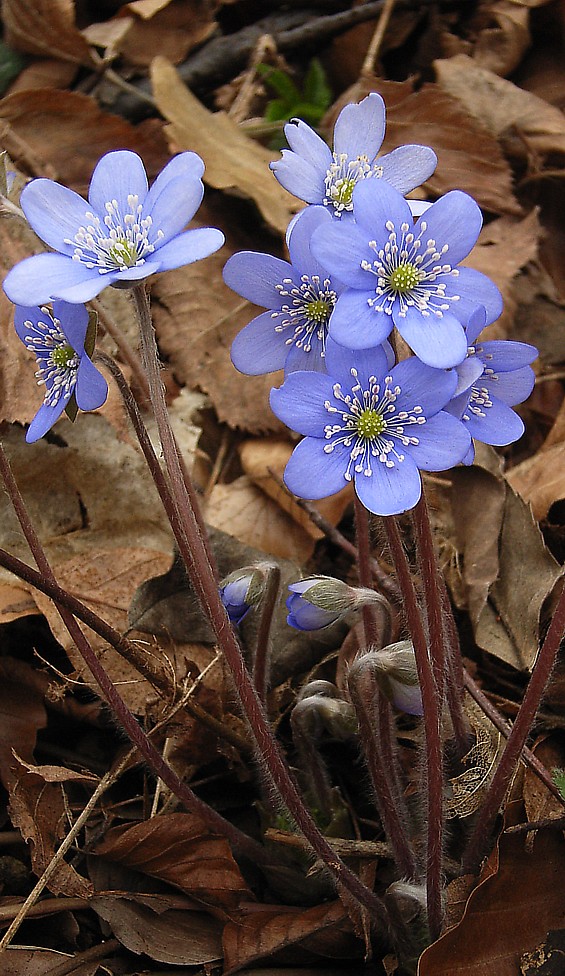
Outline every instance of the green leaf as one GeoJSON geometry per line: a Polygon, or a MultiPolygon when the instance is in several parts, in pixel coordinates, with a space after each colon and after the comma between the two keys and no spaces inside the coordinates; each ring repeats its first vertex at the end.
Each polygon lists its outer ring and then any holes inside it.
{"type": "Polygon", "coordinates": [[[284,100],[290,108],[295,102],[300,100],[301,96],[300,92],[290,77],[282,71],[261,63],[257,65],[257,71],[263,78],[266,84],[276,92],[280,98],[284,100]]]}
{"type": "Polygon", "coordinates": [[[552,771],[552,777],[554,782],[562,796],[565,800],[565,770],[557,768],[552,771]]]}
{"type": "Polygon", "coordinates": [[[326,74],[319,59],[313,58],[311,62],[305,79],[304,88],[304,99],[322,110],[320,116],[325,112],[331,103],[332,93],[327,81],[326,74]]]}
{"type": "Polygon", "coordinates": [[[26,64],[26,59],[21,55],[7,46],[7,45],[0,40],[0,95],[3,95],[11,83],[20,73],[26,64]]]}

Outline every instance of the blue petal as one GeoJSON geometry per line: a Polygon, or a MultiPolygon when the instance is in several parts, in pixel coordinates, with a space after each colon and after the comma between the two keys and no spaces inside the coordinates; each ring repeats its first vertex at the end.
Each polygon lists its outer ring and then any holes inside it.
{"type": "Polygon", "coordinates": [[[294,333],[291,327],[276,333],[275,328],[278,323],[287,317],[281,314],[275,315],[270,312],[265,312],[255,318],[237,334],[232,344],[231,351],[231,359],[236,369],[240,372],[247,375],[259,375],[279,370],[284,367],[289,351],[285,340],[294,333]]]}
{"type": "Polygon", "coordinates": [[[361,268],[361,262],[365,260],[371,261],[374,256],[368,245],[369,237],[352,222],[344,224],[339,220],[332,219],[332,225],[328,227],[321,227],[312,234],[311,251],[317,261],[333,275],[346,285],[361,289],[373,289],[376,282],[375,276],[361,268]]]}
{"type": "Polygon", "coordinates": [[[348,484],[344,474],[349,460],[349,450],[338,444],[330,454],[323,451],[327,441],[318,438],[306,437],[294,450],[285,469],[284,480],[289,490],[299,497],[310,499],[319,499],[336,493],[348,484]]]}
{"type": "Polygon", "coordinates": [[[164,168],[151,187],[143,205],[143,216],[151,216],[153,221],[150,237],[153,241],[157,229],[163,229],[166,241],[180,232],[193,217],[202,199],[203,191],[202,177],[204,170],[204,164],[199,156],[192,152],[184,152],[174,157],[164,168]]]}
{"type": "Polygon", "coordinates": [[[306,123],[301,120],[294,119],[284,127],[284,133],[291,150],[303,158],[322,175],[322,182],[325,174],[332,162],[332,155],[328,146],[320,136],[306,123]]]}
{"type": "Polygon", "coordinates": [[[406,428],[409,435],[413,429],[419,440],[419,445],[410,445],[406,449],[419,468],[424,470],[439,471],[446,470],[461,462],[471,446],[471,442],[467,426],[447,412],[441,411],[416,428],[406,428]]]}
{"type": "Polygon", "coordinates": [[[56,250],[69,255],[73,255],[76,245],[65,243],[66,239],[73,241],[79,227],[92,224],[91,208],[85,200],[72,190],[48,179],[36,179],[23,189],[21,196],[21,206],[31,227],[42,240],[56,250]]]}
{"type": "Polygon", "coordinates": [[[499,373],[494,376],[490,376],[486,372],[481,378],[480,385],[486,387],[490,393],[506,404],[512,406],[522,402],[528,398],[534,386],[536,376],[530,366],[525,366],[520,369],[499,373]]]}
{"type": "Polygon", "coordinates": [[[355,474],[355,490],[361,502],[372,513],[385,516],[399,514],[413,507],[419,500],[421,493],[421,479],[418,469],[410,456],[406,454],[402,461],[397,461],[390,467],[377,459],[372,459],[372,475],[368,476],[361,473],[355,474]]]}
{"type": "Polygon", "coordinates": [[[359,103],[346,105],[339,115],[334,128],[334,150],[337,156],[344,153],[351,159],[365,155],[371,163],[377,154],[383,142],[385,131],[385,105],[381,96],[376,93],[370,93],[359,103]]]}
{"type": "Polygon", "coordinates": [[[399,332],[420,359],[426,364],[441,369],[453,367],[461,363],[466,356],[468,347],[464,330],[459,321],[449,313],[443,313],[441,318],[434,315],[423,316],[416,308],[408,308],[404,317],[393,313],[394,322],[399,332]]]}
{"type": "Polygon", "coordinates": [[[69,343],[77,354],[81,356],[84,351],[84,343],[88,326],[89,315],[85,306],[81,304],[74,304],[56,300],[53,304],[53,316],[59,320],[63,331],[69,343]]]}
{"type": "Polygon", "coordinates": [[[487,324],[486,309],[480,305],[473,309],[465,325],[468,344],[473,345],[475,341],[487,324]]]}
{"type": "Polygon", "coordinates": [[[461,363],[455,367],[457,378],[457,384],[454,395],[455,397],[469,389],[483,373],[485,366],[481,359],[476,355],[470,355],[461,363]]]}
{"type": "Polygon", "coordinates": [[[404,194],[419,186],[431,176],[437,165],[437,158],[435,152],[429,147],[417,145],[404,145],[378,158],[378,166],[382,168],[382,178],[400,192],[404,194]]]}
{"type": "Polygon", "coordinates": [[[26,433],[26,441],[31,444],[44,436],[47,432],[59,418],[63,412],[70,398],[70,394],[65,397],[63,395],[55,406],[48,406],[44,404],[39,408],[26,433]]]}
{"type": "Polygon", "coordinates": [[[304,631],[309,631],[322,629],[329,626],[339,618],[340,613],[328,611],[315,606],[299,596],[295,594],[287,599],[286,604],[289,611],[287,618],[287,623],[297,629],[304,631]]]}
{"type": "Polygon", "coordinates": [[[333,415],[328,412],[324,405],[326,401],[333,400],[333,390],[334,380],[325,374],[313,372],[292,372],[285,380],[281,388],[271,390],[270,404],[273,411],[289,428],[303,434],[319,438],[324,438],[324,427],[331,422],[333,415]]]}
{"type": "Polygon", "coordinates": [[[397,411],[407,410],[411,412],[416,405],[422,406],[423,414],[427,417],[442,409],[445,404],[449,402],[455,391],[456,383],[456,375],[454,371],[447,372],[442,369],[435,369],[425,364],[415,357],[411,357],[398,364],[391,373],[395,385],[399,385],[401,392],[395,404],[397,411]]]}
{"type": "Polygon", "coordinates": [[[387,339],[394,325],[391,316],[370,307],[367,302],[372,293],[353,289],[346,289],[339,297],[329,321],[329,334],[333,340],[341,345],[354,349],[361,349],[382,344],[387,339]]]}
{"type": "Polygon", "coordinates": [[[77,373],[77,380],[75,388],[76,404],[83,411],[94,410],[102,406],[106,400],[108,393],[108,386],[106,381],[85,353],[82,358],[77,373]]]}
{"type": "Polygon", "coordinates": [[[387,355],[382,346],[357,350],[351,350],[340,345],[329,338],[326,345],[326,365],[329,375],[340,383],[344,389],[350,390],[356,382],[350,371],[356,369],[358,380],[364,390],[369,387],[369,377],[373,376],[379,379],[387,374],[388,370],[387,355]]]}
{"type": "Polygon", "coordinates": [[[287,348],[288,352],[284,366],[286,375],[298,371],[311,371],[327,374],[325,359],[323,354],[324,348],[323,342],[315,334],[311,337],[310,344],[310,351],[305,351],[303,347],[294,344],[287,348]]]}
{"type": "Polygon", "coordinates": [[[7,275],[3,285],[5,293],[14,304],[26,306],[39,305],[56,298],[79,302],[86,301],[94,297],[108,284],[112,284],[113,278],[107,280],[108,276],[99,274],[96,270],[92,269],[61,254],[46,253],[33,256],[18,263],[7,275]],[[68,296],[78,286],[81,290],[80,296],[75,299],[68,296]]]}
{"type": "MultiPolygon", "coordinates": [[[[309,276],[318,275],[322,281],[328,276],[326,270],[314,256],[311,250],[311,241],[313,233],[321,226],[328,230],[333,222],[332,216],[326,208],[318,206],[310,206],[301,211],[295,220],[290,234],[287,239],[291,262],[297,276],[305,274],[309,276]]],[[[344,288],[343,284],[332,274],[331,285],[332,289],[338,293],[344,288]]]]}
{"type": "MultiPolygon", "coordinates": [[[[154,254],[153,259],[146,262],[147,268],[153,262],[158,262],[157,269],[161,271],[170,270],[189,264],[207,257],[222,247],[225,241],[224,235],[219,229],[205,227],[187,231],[177,236],[161,247],[154,254]]],[[[148,270],[146,276],[154,272],[152,270],[148,270]]],[[[130,276],[129,270],[124,277],[130,276]]]]}
{"type": "Polygon", "coordinates": [[[25,344],[26,338],[29,334],[29,329],[26,325],[27,322],[36,323],[40,319],[44,318],[41,308],[37,306],[25,306],[19,305],[15,307],[14,316],[14,324],[16,332],[21,341],[25,344]]]}
{"type": "Polygon", "coordinates": [[[449,246],[440,263],[449,263],[453,268],[466,257],[476,242],[482,226],[482,215],[479,207],[471,197],[461,191],[455,190],[447,193],[429,208],[416,225],[415,234],[422,232],[423,243],[434,239],[439,252],[445,243],[449,246]]]}
{"type": "Polygon", "coordinates": [[[275,286],[282,283],[284,279],[293,278],[293,269],[289,263],[280,259],[264,253],[248,251],[241,251],[231,256],[224,266],[223,275],[224,281],[233,291],[257,305],[270,309],[280,309],[282,302],[280,295],[275,286]]]}
{"type": "Polygon", "coordinates": [[[537,348],[529,344],[507,340],[492,340],[494,341],[478,342],[476,346],[477,355],[483,360],[486,367],[492,369],[495,373],[511,371],[531,364],[539,355],[537,348]]]}
{"type": "Polygon", "coordinates": [[[491,407],[481,407],[484,416],[478,416],[469,409],[465,411],[465,425],[475,439],[494,446],[502,446],[512,443],[520,438],[524,432],[524,425],[520,417],[506,404],[495,397],[491,397],[491,407]]]}
{"type": "Polygon", "coordinates": [[[103,218],[106,214],[106,204],[114,200],[118,203],[119,210],[122,215],[132,210],[128,202],[128,196],[133,195],[138,197],[139,204],[143,204],[148,190],[148,184],[145,170],[142,160],[136,153],[126,150],[118,150],[104,155],[98,163],[94,171],[89,188],[88,199],[95,211],[103,218]]]}
{"type": "Polygon", "coordinates": [[[325,186],[324,181],[325,171],[323,175],[309,162],[303,159],[295,153],[288,150],[282,150],[282,159],[271,163],[270,167],[279,183],[293,195],[309,204],[319,204],[323,203],[325,186]]]}
{"type": "Polygon", "coordinates": [[[450,305],[451,312],[462,322],[467,322],[478,305],[484,306],[486,313],[486,318],[489,323],[494,322],[501,314],[503,307],[502,296],[497,286],[485,275],[471,268],[459,267],[457,278],[452,279],[452,290],[460,296],[459,300],[450,305]]]}
{"type": "Polygon", "coordinates": [[[362,230],[369,235],[368,240],[376,239],[378,246],[383,246],[388,240],[390,233],[386,226],[388,222],[392,222],[398,230],[404,222],[413,227],[413,218],[408,204],[402,195],[386,181],[382,179],[369,178],[358,182],[353,191],[352,197],[353,205],[353,212],[356,222],[362,230]]]}

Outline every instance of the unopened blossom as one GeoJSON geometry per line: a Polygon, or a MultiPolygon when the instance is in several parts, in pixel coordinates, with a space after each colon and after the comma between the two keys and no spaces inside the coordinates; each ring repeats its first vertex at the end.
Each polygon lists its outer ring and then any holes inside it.
{"type": "Polygon", "coordinates": [[[269,309],[255,318],[236,336],[231,349],[232,362],[240,372],[251,376],[283,369],[287,373],[297,370],[325,371],[324,358],[329,318],[344,287],[335,275],[330,275],[311,254],[310,243],[314,230],[329,227],[331,216],[322,207],[309,207],[302,211],[293,223],[288,236],[290,263],[265,253],[245,251],[234,254],[227,262],[224,269],[224,279],[230,288],[251,302],[269,309]]]}
{"type": "Polygon", "coordinates": [[[365,605],[382,602],[382,596],[371,589],[351,587],[341,580],[326,576],[319,575],[305,578],[289,585],[290,596],[285,600],[288,611],[287,623],[294,628],[305,631],[322,629],[331,625],[351,611],[365,605]]]}
{"type": "Polygon", "coordinates": [[[85,348],[89,319],[88,311],[84,305],[69,304],[65,302],[54,302],[52,310],[48,307],[15,307],[15,328],[20,339],[36,357],[38,369],[36,373],[38,385],[45,387],[44,401],[29,427],[25,437],[28,442],[34,442],[43,436],[54,424],[66,408],[72,406],[73,401],[79,409],[86,411],[98,409],[105,402],[108,390],[106,381],[93,364],[85,348]]]}
{"type": "Polygon", "coordinates": [[[430,368],[413,357],[390,369],[385,350],[380,347],[364,350],[350,351],[329,339],[325,350],[328,375],[298,371],[287,377],[282,387],[271,391],[271,406],[275,414],[293,430],[306,435],[293,452],[285,470],[284,480],[290,490],[301,498],[316,499],[332,495],[352,481],[360,500],[370,512],[382,515],[397,514],[415,506],[421,494],[420,470],[444,470],[458,463],[467,454],[471,441],[465,426],[442,409],[453,395],[457,383],[455,373],[430,368]]]}
{"type": "Polygon", "coordinates": [[[261,600],[264,592],[265,576],[264,569],[260,566],[249,566],[236,570],[227,576],[220,584],[220,597],[231,621],[236,624],[240,623],[252,607],[257,606],[261,600]]]}
{"type": "MultiPolygon", "coordinates": [[[[466,330],[468,346],[467,357],[456,369],[458,382],[453,399],[446,405],[445,410],[462,421],[474,439],[490,445],[500,446],[512,443],[520,438],[524,432],[524,423],[511,407],[524,401],[531,394],[536,376],[530,365],[538,356],[538,350],[531,344],[508,340],[493,340],[481,341],[478,337],[485,326],[492,323],[487,319],[484,307],[479,307],[470,317],[466,330]]],[[[463,462],[471,464],[474,458],[474,448],[472,445],[463,462]]]]}
{"type": "Polygon", "coordinates": [[[271,167],[278,181],[290,192],[307,203],[324,205],[335,218],[350,217],[353,209],[352,192],[357,183],[368,179],[386,181],[404,194],[423,183],[433,172],[438,162],[432,148],[418,145],[405,145],[377,158],[385,134],[385,107],[382,97],[376,93],[371,93],[359,103],[346,105],[338,117],[334,130],[333,152],[317,133],[303,121],[296,119],[285,125],[284,132],[291,150],[282,150],[282,159],[272,163],[271,167]]]}
{"type": "Polygon", "coordinates": [[[382,181],[366,180],[353,190],[354,221],[344,225],[334,222],[328,231],[313,233],[312,252],[330,273],[339,273],[347,288],[339,297],[330,321],[329,334],[337,342],[349,348],[360,349],[383,343],[394,326],[420,359],[426,364],[440,368],[454,367],[466,357],[468,345],[463,325],[476,306],[483,305],[493,321],[502,311],[502,298],[496,285],[486,276],[475,270],[458,266],[476,243],[482,224],[481,210],[471,197],[460,191],[451,191],[426,210],[415,224],[407,202],[397,190],[382,181]]]}
{"type": "Polygon", "coordinates": [[[10,271],[4,282],[4,289],[11,302],[28,306],[55,299],[80,303],[90,300],[108,285],[130,287],[156,272],[173,269],[208,256],[223,244],[224,235],[215,228],[184,229],[199,207],[203,193],[203,162],[196,153],[186,152],[174,157],[161,172],[150,189],[142,160],[135,152],[121,150],[104,154],[95,168],[90,185],[87,202],[75,192],[51,180],[38,178],[27,185],[21,195],[21,206],[30,225],[39,237],[57,253],[43,253],[23,260],[10,271]]]}
{"type": "Polygon", "coordinates": [[[381,690],[396,708],[409,714],[422,717],[423,711],[423,705],[414,650],[412,643],[406,640],[388,645],[380,650],[372,652],[372,665],[376,680],[381,690]]]}

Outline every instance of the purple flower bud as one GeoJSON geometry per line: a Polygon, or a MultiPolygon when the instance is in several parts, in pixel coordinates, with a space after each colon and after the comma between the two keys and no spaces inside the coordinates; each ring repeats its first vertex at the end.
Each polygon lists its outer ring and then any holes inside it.
{"type": "Polygon", "coordinates": [[[264,569],[260,566],[244,567],[233,572],[226,577],[220,585],[220,596],[228,614],[230,620],[238,626],[250,609],[259,603],[263,595],[265,578],[264,569]]]}
{"type": "Polygon", "coordinates": [[[383,597],[372,590],[352,587],[340,580],[324,576],[312,576],[288,585],[291,595],[287,598],[286,605],[289,611],[286,622],[297,629],[306,631],[323,629],[331,625],[350,611],[368,603],[382,602],[383,597]]]}
{"type": "Polygon", "coordinates": [[[423,715],[423,706],[413,645],[410,641],[403,641],[386,646],[381,650],[371,652],[373,666],[376,679],[382,692],[392,703],[398,709],[412,715],[419,716],[423,715]]]}

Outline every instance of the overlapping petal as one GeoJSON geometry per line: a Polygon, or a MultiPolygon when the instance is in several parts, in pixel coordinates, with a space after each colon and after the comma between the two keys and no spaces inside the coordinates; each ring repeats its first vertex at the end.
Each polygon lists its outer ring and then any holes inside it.
{"type": "Polygon", "coordinates": [[[440,471],[449,469],[463,460],[471,445],[471,436],[465,425],[461,423],[447,412],[442,411],[426,419],[426,423],[417,429],[418,444],[409,446],[410,456],[421,470],[440,471]]]}
{"type": "Polygon", "coordinates": [[[457,365],[462,362],[467,353],[467,341],[463,327],[455,316],[446,312],[441,318],[433,315],[423,316],[416,308],[409,308],[404,316],[393,314],[394,322],[399,332],[420,359],[428,365],[441,369],[446,369],[457,365]]]}
{"type": "Polygon", "coordinates": [[[274,413],[290,428],[301,434],[324,438],[324,426],[330,422],[330,417],[323,403],[333,398],[333,385],[335,381],[329,375],[312,372],[294,372],[285,379],[281,388],[271,390],[270,403],[274,413]]]}
{"type": "Polygon", "coordinates": [[[305,437],[294,450],[285,469],[284,480],[290,491],[300,497],[314,500],[334,494],[346,486],[345,473],[349,458],[349,452],[340,444],[329,454],[325,450],[326,442],[318,438],[305,437]]]}

